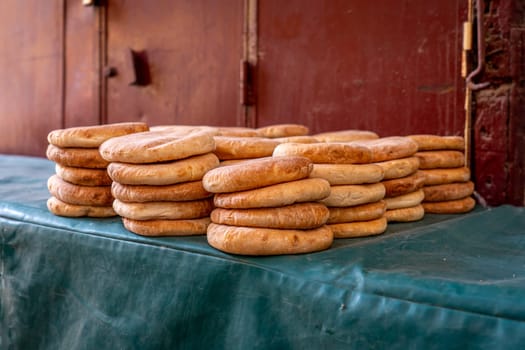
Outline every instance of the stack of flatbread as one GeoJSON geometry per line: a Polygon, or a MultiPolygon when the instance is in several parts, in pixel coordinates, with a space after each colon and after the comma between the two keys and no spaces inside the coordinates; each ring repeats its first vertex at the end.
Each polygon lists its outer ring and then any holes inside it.
{"type": "Polygon", "coordinates": [[[289,143],[283,143],[274,150],[273,156],[303,156],[313,161],[313,169],[310,174],[310,178],[322,178],[330,183],[330,196],[320,201],[328,207],[329,211],[328,226],[332,229],[335,238],[361,237],[380,234],[386,230],[387,222],[384,216],[386,203],[382,200],[385,194],[385,188],[380,182],[384,176],[382,168],[374,164],[370,164],[371,152],[368,147],[356,144],[331,142],[320,142],[311,144],[289,143]]]}
{"type": "Polygon", "coordinates": [[[422,189],[424,177],[418,170],[419,164],[419,159],[413,155],[417,152],[417,144],[409,138],[393,136],[375,140],[363,141],[358,141],[355,143],[365,145],[371,149],[372,153],[372,161],[383,169],[384,173],[382,183],[385,187],[386,219],[390,222],[405,222],[416,221],[422,219],[424,215],[424,211],[421,205],[423,198],[423,193],[422,189]]]}
{"type": "Polygon", "coordinates": [[[167,236],[200,235],[205,234],[210,221],[209,216],[213,206],[211,194],[202,187],[202,178],[206,172],[218,166],[220,160],[212,153],[215,147],[213,134],[206,130],[197,129],[185,133],[166,131],[153,131],[113,138],[100,145],[100,152],[103,158],[110,163],[108,167],[108,173],[113,182],[110,190],[115,198],[113,205],[115,212],[121,216],[125,228],[134,233],[147,236],[167,236]]]}
{"type": "Polygon", "coordinates": [[[464,138],[459,136],[417,135],[412,135],[409,137],[418,144],[418,151],[415,155],[419,158],[421,172],[425,174],[425,178],[423,190],[424,194],[423,206],[426,213],[448,214],[461,213],[467,212],[473,209],[475,205],[475,201],[472,197],[474,189],[474,185],[470,178],[470,172],[469,168],[465,166],[464,143],[464,138]]]}
{"type": "Polygon", "coordinates": [[[311,161],[305,157],[266,157],[245,161],[235,164],[223,166],[211,170],[203,177],[203,185],[206,190],[215,194],[214,201],[215,208],[211,214],[211,223],[208,228],[207,237],[209,244],[215,248],[229,253],[247,255],[267,255],[296,254],[317,251],[329,248],[333,240],[333,233],[325,224],[329,214],[325,205],[318,202],[330,194],[330,186],[327,181],[319,178],[309,178],[312,167],[311,161]]]}
{"type": "Polygon", "coordinates": [[[148,130],[148,126],[143,123],[117,123],[102,125],[70,128],[51,131],[47,137],[49,144],[46,154],[48,158],[56,163],[55,167],[56,173],[48,179],[48,186],[51,196],[47,202],[48,209],[56,215],[71,217],[108,217],[117,215],[112,207],[113,198],[111,192],[111,180],[107,173],[106,169],[108,162],[101,157],[98,148],[104,141],[114,137],[148,130]]]}

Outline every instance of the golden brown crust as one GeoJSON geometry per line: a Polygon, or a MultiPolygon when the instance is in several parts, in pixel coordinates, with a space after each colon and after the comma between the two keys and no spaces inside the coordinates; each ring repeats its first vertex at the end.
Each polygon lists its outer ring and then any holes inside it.
{"type": "Polygon", "coordinates": [[[83,168],[88,168],[105,169],[109,164],[100,154],[97,148],[60,148],[49,143],[46,153],[48,159],[54,162],[65,166],[83,168]]]}
{"type": "Polygon", "coordinates": [[[198,130],[190,132],[186,134],[171,133],[168,131],[146,132],[138,133],[112,138],[104,142],[99,148],[102,157],[108,161],[113,162],[131,163],[136,164],[153,163],[171,161],[208,153],[213,151],[215,147],[215,142],[211,133],[207,131],[198,130]]]}
{"type": "Polygon", "coordinates": [[[374,183],[376,184],[358,185],[343,185],[331,186],[331,191],[329,196],[320,201],[329,207],[347,207],[369,203],[376,202],[384,198],[385,194],[385,188],[382,183],[374,183]]]}
{"type": "Polygon", "coordinates": [[[171,185],[123,185],[114,181],[111,187],[111,191],[114,197],[124,202],[148,202],[171,201],[189,201],[203,199],[211,197],[213,195],[204,189],[202,185],[202,181],[199,180],[195,181],[187,182],[171,185]]]}
{"type": "Polygon", "coordinates": [[[155,164],[130,164],[114,162],[108,165],[107,171],[109,175],[114,181],[122,184],[137,185],[166,185],[199,180],[210,170],[218,166],[219,162],[218,158],[212,153],[209,153],[170,162],[155,164]]]}
{"type": "Polygon", "coordinates": [[[225,127],[217,127],[217,128],[219,132],[218,136],[222,136],[243,137],[256,137],[260,136],[258,131],[256,129],[244,127],[227,127],[223,126],[225,127]]]}
{"type": "Polygon", "coordinates": [[[422,202],[424,198],[424,194],[423,189],[418,189],[418,190],[401,195],[394,197],[385,198],[387,206],[387,210],[403,208],[416,206],[422,202]]]}
{"type": "Polygon", "coordinates": [[[113,208],[120,216],[131,219],[138,220],[169,220],[192,219],[203,218],[201,217],[209,216],[213,208],[211,199],[180,202],[156,202],[134,203],[126,203],[116,199],[113,203],[113,208]]]}
{"type": "Polygon", "coordinates": [[[332,207],[328,208],[330,214],[326,224],[346,223],[361,221],[368,221],[377,219],[383,216],[386,210],[386,203],[383,199],[379,201],[350,207],[332,207]]]}
{"type": "Polygon", "coordinates": [[[407,137],[393,136],[391,137],[386,137],[373,140],[364,140],[351,142],[351,144],[357,144],[362,145],[370,149],[371,153],[370,162],[381,162],[389,160],[404,158],[412,156],[417,152],[418,148],[417,144],[407,137]]]}
{"type": "Polygon", "coordinates": [[[309,136],[305,135],[306,136],[294,136],[284,137],[274,138],[274,140],[278,141],[281,143],[316,143],[321,142],[313,136],[309,136]]]}
{"type": "Polygon", "coordinates": [[[470,169],[466,167],[460,167],[458,168],[451,168],[433,169],[429,169],[421,170],[419,171],[425,175],[424,185],[436,185],[453,183],[460,182],[466,182],[470,180],[470,169]]]}
{"type": "Polygon", "coordinates": [[[219,134],[219,130],[215,127],[208,126],[202,125],[198,126],[190,125],[159,125],[155,126],[151,126],[149,130],[153,132],[162,131],[169,132],[173,134],[184,135],[188,134],[192,132],[201,131],[206,131],[214,136],[219,134]]]}
{"type": "Polygon", "coordinates": [[[55,163],[55,171],[58,176],[65,181],[74,184],[78,185],[91,186],[108,186],[112,184],[112,181],[107,172],[106,169],[94,169],[73,167],[69,167],[55,163]]]}
{"type": "Polygon", "coordinates": [[[334,235],[334,238],[351,238],[364,237],[376,235],[381,234],[385,232],[387,228],[387,219],[383,216],[373,220],[344,223],[340,223],[327,225],[332,231],[334,235]]]}
{"type": "Polygon", "coordinates": [[[332,185],[347,185],[358,184],[377,183],[383,179],[384,172],[380,166],[373,164],[314,164],[310,177],[313,178],[317,177],[325,179],[332,185]]]}
{"type": "Polygon", "coordinates": [[[451,150],[442,150],[440,151],[426,151],[418,152],[414,155],[419,158],[420,162],[419,168],[422,169],[447,168],[451,168],[462,167],[465,165],[465,156],[463,152],[451,150]]]}
{"type": "Polygon", "coordinates": [[[298,124],[274,124],[276,125],[271,125],[263,127],[258,128],[257,131],[260,136],[270,138],[286,137],[295,136],[303,136],[308,135],[309,131],[308,127],[304,125],[298,124]]]}
{"type": "Polygon", "coordinates": [[[383,179],[385,180],[404,177],[413,174],[418,170],[419,166],[419,158],[415,157],[408,157],[397,159],[381,162],[375,163],[383,169],[384,173],[383,179]]]}
{"type": "Polygon", "coordinates": [[[62,148],[97,148],[105,141],[111,138],[133,133],[148,131],[148,126],[146,123],[138,122],[122,122],[124,123],[119,123],[100,125],[76,127],[54,130],[48,134],[47,139],[49,143],[62,148]]]}
{"type": "Polygon", "coordinates": [[[379,137],[375,132],[364,130],[340,130],[336,131],[325,132],[314,135],[314,137],[323,142],[348,142],[352,141],[374,139],[378,139],[379,137]]]}
{"type": "Polygon", "coordinates": [[[113,199],[110,186],[86,186],[76,185],[66,182],[56,175],[52,175],[48,180],[47,185],[48,185],[48,189],[51,195],[64,202],[70,204],[96,206],[111,206],[113,199]]]}
{"type": "Polygon", "coordinates": [[[438,202],[423,202],[422,205],[426,213],[445,214],[452,214],[465,213],[470,211],[474,208],[476,203],[474,199],[471,196],[460,199],[438,202]]]}
{"type": "Polygon", "coordinates": [[[447,150],[445,149],[464,151],[465,145],[464,138],[460,136],[443,136],[428,134],[420,134],[416,135],[411,135],[407,136],[417,143],[419,151],[436,150],[447,150]]]}
{"type": "Polygon", "coordinates": [[[249,190],[284,182],[306,178],[310,173],[312,169],[312,165],[311,161],[303,157],[266,157],[246,161],[236,164],[216,168],[207,172],[203,178],[203,184],[205,189],[213,193],[225,193],[249,190]]]}
{"type": "Polygon", "coordinates": [[[139,235],[155,237],[174,236],[181,236],[204,235],[206,234],[207,228],[211,221],[209,217],[203,217],[205,218],[178,220],[134,220],[127,218],[122,218],[123,226],[129,231],[139,235]]]}
{"type": "Polygon", "coordinates": [[[47,207],[49,211],[55,215],[59,216],[70,217],[93,217],[100,218],[117,216],[117,215],[111,206],[100,206],[82,205],[78,205],[66,203],[52,196],[47,201],[47,207]]]}
{"type": "Polygon", "coordinates": [[[268,157],[272,155],[273,151],[278,144],[280,144],[279,141],[258,137],[240,137],[214,136],[216,146],[214,152],[220,160],[241,159],[246,159],[268,157]]]}
{"type": "Polygon", "coordinates": [[[309,144],[299,143],[282,143],[276,147],[273,153],[273,156],[302,156],[310,159],[313,163],[317,163],[321,164],[325,163],[332,164],[356,164],[369,163],[371,160],[371,152],[367,147],[358,144],[342,143],[313,143],[309,144]]]}
{"type": "Polygon", "coordinates": [[[258,256],[269,255],[298,254],[319,251],[329,248],[333,241],[333,233],[326,225],[310,230],[292,230],[261,228],[243,227],[221,225],[212,223],[208,226],[207,235],[208,243],[213,247],[217,249],[228,253],[244,255],[254,255],[258,256]]]}
{"type": "Polygon", "coordinates": [[[385,197],[394,197],[415,191],[423,187],[426,178],[424,174],[420,170],[415,173],[411,175],[402,178],[386,180],[381,183],[385,186],[385,197]]]}
{"type": "Polygon", "coordinates": [[[328,218],[329,212],[325,205],[311,202],[273,208],[239,209],[231,209],[217,208],[212,211],[211,216],[212,223],[234,226],[259,227],[285,229],[311,229],[319,227],[325,224],[328,218]]]}
{"type": "Polygon", "coordinates": [[[237,208],[241,209],[246,208],[258,208],[279,207],[296,203],[311,202],[317,201],[327,197],[331,190],[330,185],[326,180],[318,178],[312,178],[292,181],[241,192],[223,193],[214,195],[214,203],[216,207],[229,208],[237,208]]]}
{"type": "Polygon", "coordinates": [[[426,186],[423,187],[424,195],[424,202],[434,202],[454,200],[463,198],[472,195],[474,190],[474,183],[470,181],[460,183],[455,183],[438,185],[426,186]]]}
{"type": "Polygon", "coordinates": [[[410,222],[417,221],[423,219],[425,212],[422,205],[420,204],[415,206],[403,208],[387,210],[385,216],[388,222],[410,222]]]}

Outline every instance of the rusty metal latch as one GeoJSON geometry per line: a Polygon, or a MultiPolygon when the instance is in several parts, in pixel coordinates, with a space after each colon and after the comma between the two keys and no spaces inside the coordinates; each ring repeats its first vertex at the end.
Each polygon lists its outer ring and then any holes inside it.
{"type": "Polygon", "coordinates": [[[485,60],[484,31],[483,21],[484,7],[484,0],[476,0],[477,14],[477,66],[466,78],[466,82],[469,89],[473,91],[482,89],[490,85],[490,82],[474,83],[473,80],[483,69],[485,60]]]}

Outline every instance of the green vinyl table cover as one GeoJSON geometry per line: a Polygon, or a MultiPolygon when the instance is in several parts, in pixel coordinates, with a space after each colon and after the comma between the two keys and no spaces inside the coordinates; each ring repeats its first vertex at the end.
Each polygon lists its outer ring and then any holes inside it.
{"type": "Polygon", "coordinates": [[[45,202],[49,196],[45,182],[54,172],[54,164],[46,159],[18,156],[0,155],[0,283],[0,349],[393,349],[525,349],[525,210],[517,207],[479,208],[466,215],[428,215],[418,223],[390,224],[385,235],[369,238],[336,240],[330,250],[311,254],[268,257],[249,257],[226,254],[209,247],[204,236],[190,237],[148,238],[135,235],[124,229],[119,218],[101,219],[56,217],[47,211],[45,202]]]}

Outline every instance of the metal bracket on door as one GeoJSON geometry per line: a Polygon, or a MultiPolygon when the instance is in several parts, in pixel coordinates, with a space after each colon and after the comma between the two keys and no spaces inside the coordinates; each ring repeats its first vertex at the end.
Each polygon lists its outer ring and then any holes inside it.
{"type": "Polygon", "coordinates": [[[469,89],[473,91],[479,90],[486,87],[490,85],[490,82],[476,83],[473,82],[474,77],[481,73],[483,69],[485,58],[484,35],[483,24],[484,4],[484,0],[476,0],[477,14],[477,65],[476,69],[471,72],[466,78],[466,82],[469,89]]]}

